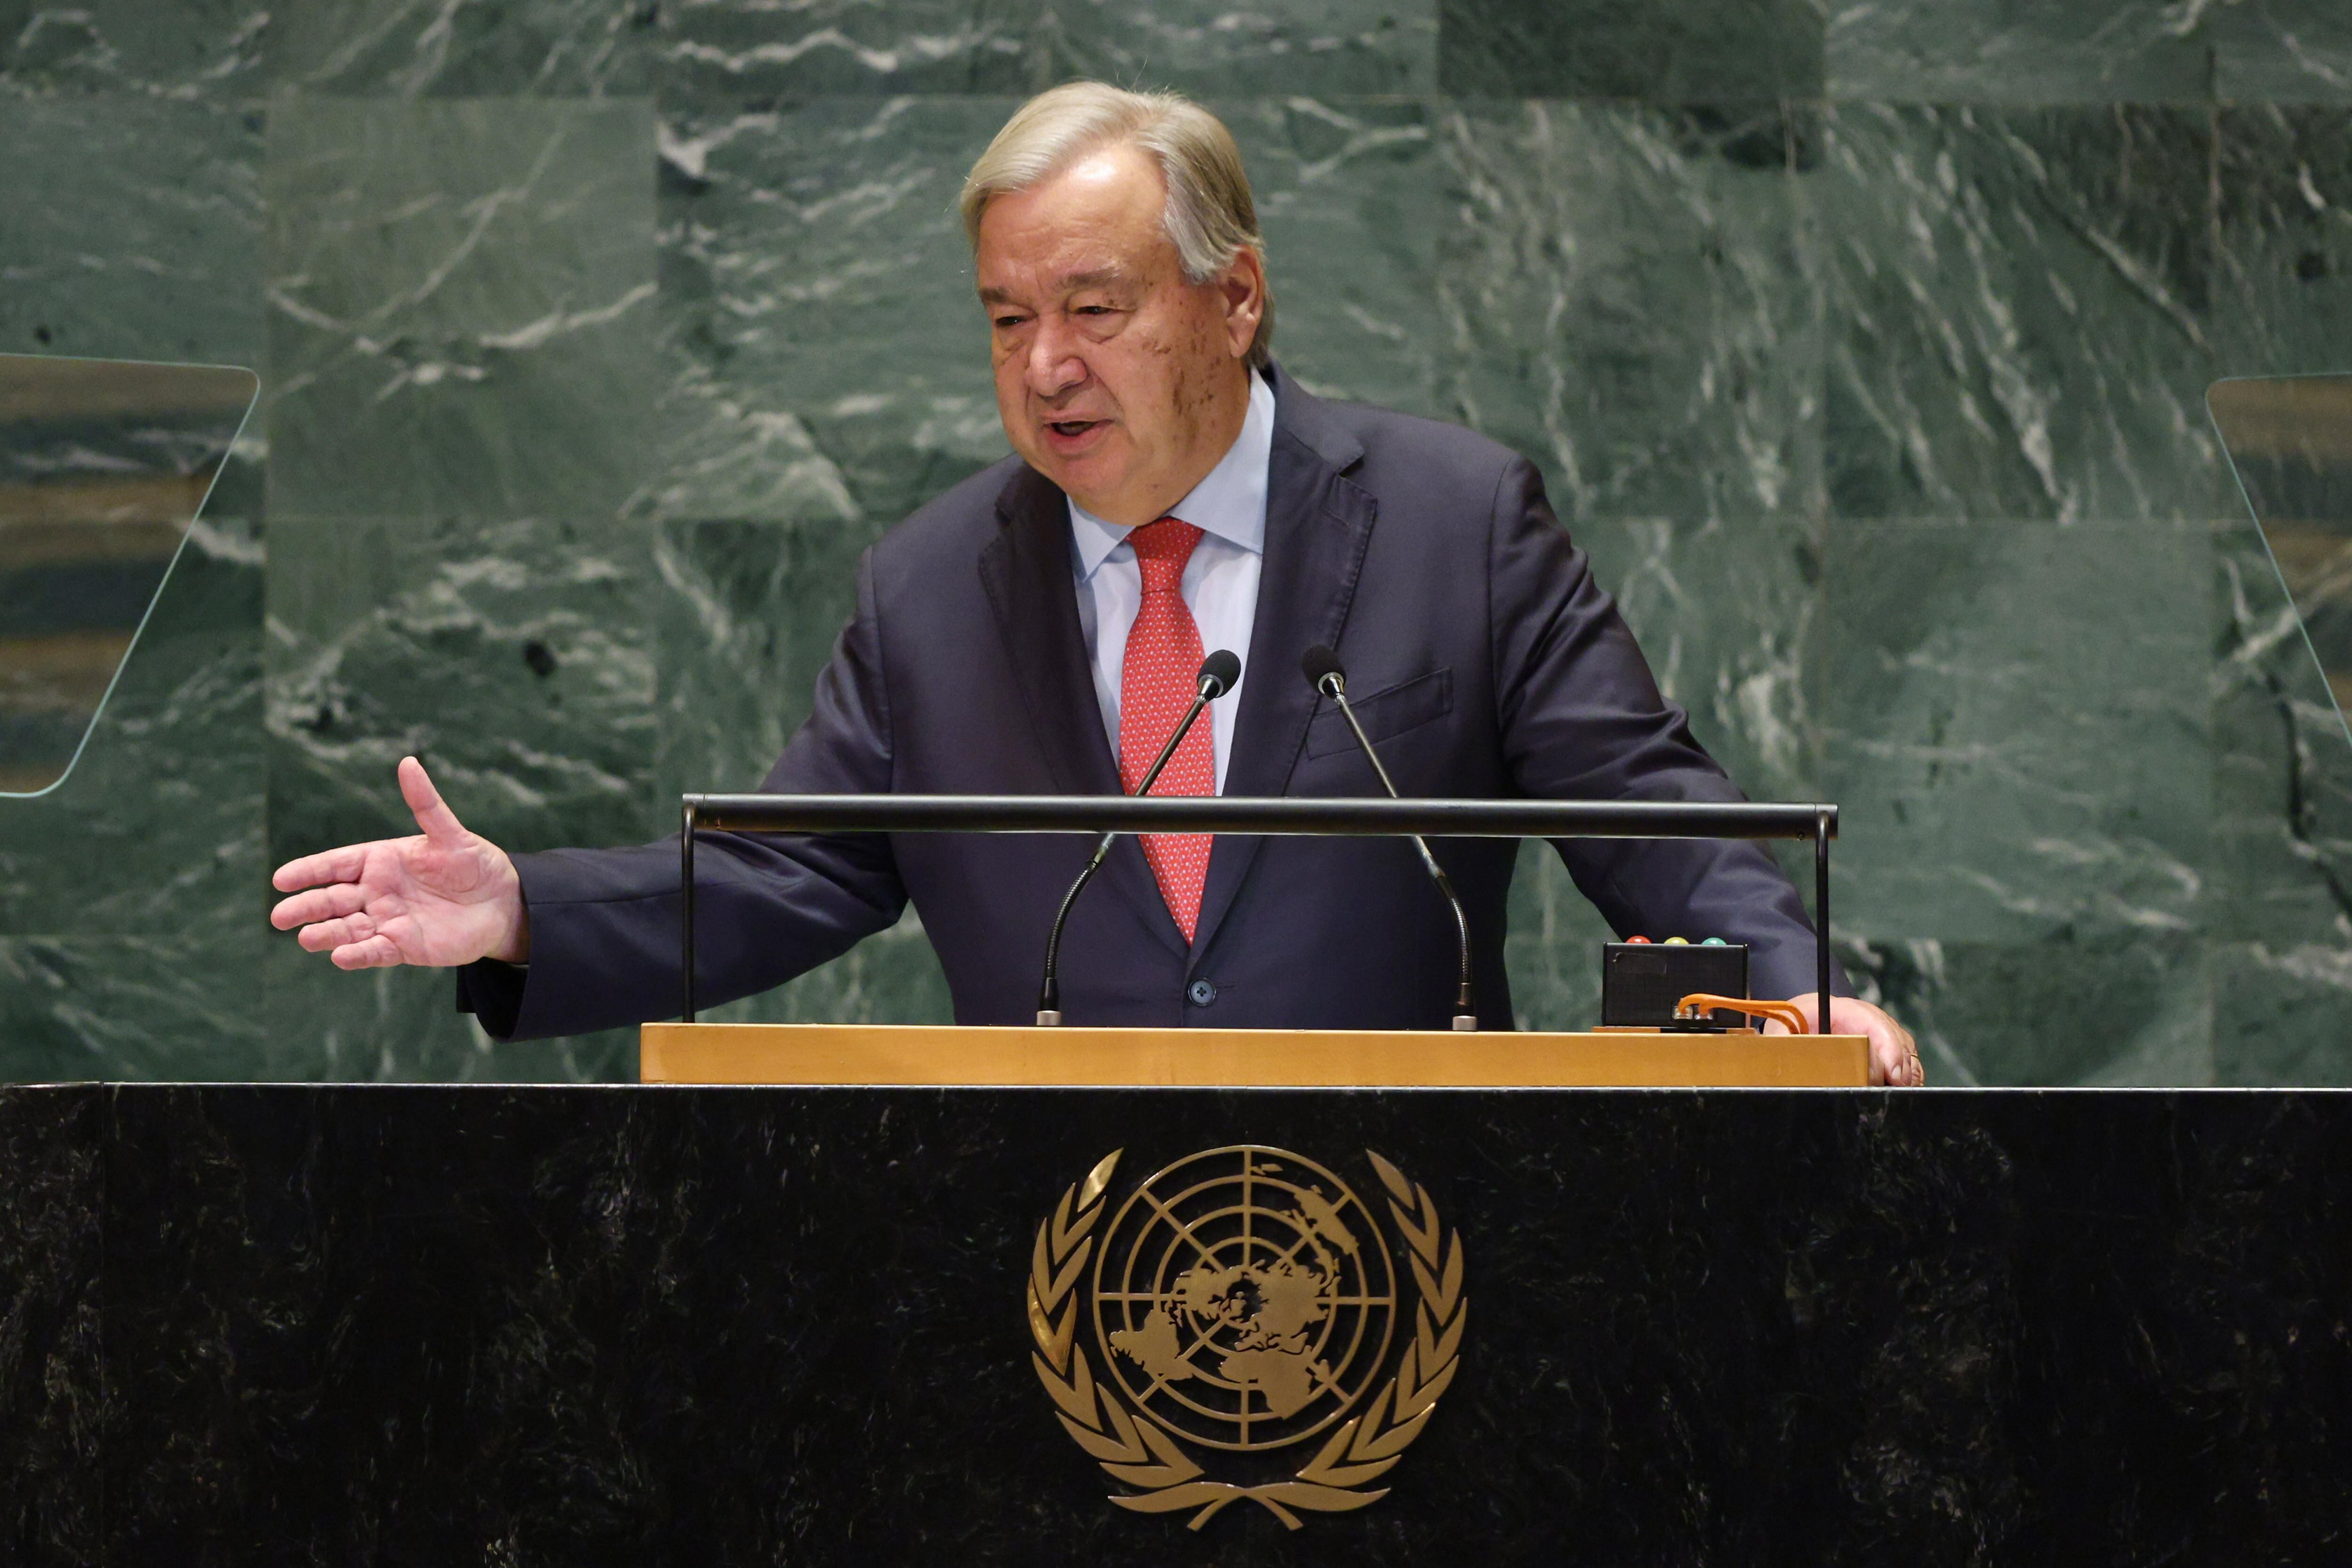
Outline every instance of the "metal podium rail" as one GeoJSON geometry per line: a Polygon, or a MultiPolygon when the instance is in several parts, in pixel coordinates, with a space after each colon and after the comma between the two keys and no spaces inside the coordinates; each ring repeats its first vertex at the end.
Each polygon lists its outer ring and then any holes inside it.
{"type": "Polygon", "coordinates": [[[800,795],[751,794],[691,795],[682,796],[681,866],[683,1019],[696,1021],[694,845],[698,832],[1235,833],[1251,835],[1583,838],[1708,838],[1812,841],[1815,852],[1818,1033],[1826,1026],[1830,989],[1829,844],[1837,835],[1838,807],[1831,804],[1622,802],[1444,799],[942,795],[800,795]]]}

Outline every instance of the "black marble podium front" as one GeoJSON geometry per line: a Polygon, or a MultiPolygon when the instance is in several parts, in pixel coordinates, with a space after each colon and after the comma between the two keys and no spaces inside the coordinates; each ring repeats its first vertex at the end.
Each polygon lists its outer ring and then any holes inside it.
{"type": "Polygon", "coordinates": [[[0,1089],[0,1560],[12,1564],[1178,1563],[2320,1563],[2352,1557],[2351,1099],[2320,1092],[1075,1091],[89,1086],[0,1089]],[[1199,1150],[1247,1142],[1297,1151],[1371,1188],[1363,1151],[1378,1150],[1425,1186],[1469,1259],[1460,1373],[1372,1506],[1286,1527],[1264,1508],[1233,1506],[1202,1527],[1110,1507],[1112,1485],[1060,1426],[1033,1369],[1024,1294],[1039,1222],[1108,1151],[1135,1175],[1199,1150]]]}

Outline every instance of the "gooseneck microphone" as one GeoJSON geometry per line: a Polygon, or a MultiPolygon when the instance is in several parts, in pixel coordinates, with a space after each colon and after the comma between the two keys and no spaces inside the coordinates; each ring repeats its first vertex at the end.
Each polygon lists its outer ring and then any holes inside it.
{"type": "MultiPolygon", "coordinates": [[[[1347,699],[1345,669],[1329,647],[1318,644],[1307,650],[1301,659],[1302,673],[1318,692],[1333,699],[1384,789],[1391,798],[1402,798],[1347,699]]],[[[1459,978],[1453,1030],[1465,1032],[1477,1029],[1474,995],[1471,939],[1466,914],[1448,878],[1420,834],[1410,836],[1433,882],[1447,902],[1455,921],[1458,938],[1459,978]]]]}
{"type": "MultiPolygon", "coordinates": [[[[1137,797],[1146,795],[1206,706],[1230,691],[1241,674],[1241,660],[1232,651],[1221,648],[1206,656],[1196,677],[1196,695],[1164,746],[1133,793],[1137,797]]],[[[1041,1026],[1057,1026],[1062,1022],[1057,975],[1058,947],[1068,914],[1080,892],[1102,865],[1117,835],[1108,831],[1101,836],[1092,856],[1065,896],[1052,925],[1046,948],[1036,1022],[1041,1026]]]]}

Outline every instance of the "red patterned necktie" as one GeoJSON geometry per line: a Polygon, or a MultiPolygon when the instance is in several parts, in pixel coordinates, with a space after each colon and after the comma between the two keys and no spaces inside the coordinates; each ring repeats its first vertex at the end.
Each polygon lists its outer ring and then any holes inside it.
{"type": "MultiPolygon", "coordinates": [[[[1203,648],[1199,629],[1181,594],[1181,582],[1190,556],[1202,535],[1201,529],[1171,517],[1132,530],[1128,535],[1141,571],[1141,601],[1125,646],[1119,703],[1119,766],[1123,787],[1133,795],[1195,697],[1203,648]]],[[[1141,846],[1173,918],[1189,943],[1194,937],[1213,840],[1211,834],[1141,835],[1141,846]]],[[[1152,787],[1154,796],[1214,795],[1214,755],[1211,721],[1205,713],[1193,726],[1152,787]]]]}

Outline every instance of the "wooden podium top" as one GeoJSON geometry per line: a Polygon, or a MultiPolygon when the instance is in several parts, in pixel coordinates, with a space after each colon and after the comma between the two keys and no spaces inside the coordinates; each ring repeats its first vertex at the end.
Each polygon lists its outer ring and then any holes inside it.
{"type": "Polygon", "coordinates": [[[1866,1087],[1867,1041],[1859,1036],[1482,1033],[782,1025],[648,1024],[642,1028],[640,1079],[644,1083],[1054,1087],[1866,1087]]]}

